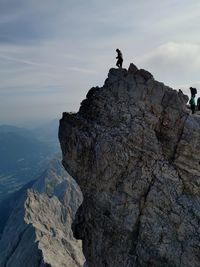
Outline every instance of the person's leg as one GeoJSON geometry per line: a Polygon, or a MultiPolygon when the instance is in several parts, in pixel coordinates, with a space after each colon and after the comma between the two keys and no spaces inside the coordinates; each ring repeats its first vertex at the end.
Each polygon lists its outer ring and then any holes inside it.
{"type": "Polygon", "coordinates": [[[120,58],[119,63],[119,67],[122,68],[123,59],[122,61],[120,58]]]}
{"type": "Polygon", "coordinates": [[[191,106],[192,114],[196,113],[195,112],[195,106],[193,105],[191,106]]]}

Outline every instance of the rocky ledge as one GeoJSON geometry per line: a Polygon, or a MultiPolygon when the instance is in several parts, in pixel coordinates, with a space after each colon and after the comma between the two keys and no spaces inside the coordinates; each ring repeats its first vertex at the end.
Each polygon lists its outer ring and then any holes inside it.
{"type": "Polygon", "coordinates": [[[83,249],[87,262],[88,267],[107,267],[166,266],[195,267],[200,266],[200,126],[200,117],[191,115],[186,106],[188,99],[181,91],[177,91],[155,80],[152,74],[131,64],[128,70],[124,69],[111,69],[103,87],[93,87],[88,93],[86,98],[81,104],[79,112],[75,114],[63,113],[63,117],[60,122],[59,137],[63,154],[63,164],[65,168],[76,180],[81,188],[84,197],[84,201],[78,210],[73,226],[74,237],[83,241],[83,249]]]}

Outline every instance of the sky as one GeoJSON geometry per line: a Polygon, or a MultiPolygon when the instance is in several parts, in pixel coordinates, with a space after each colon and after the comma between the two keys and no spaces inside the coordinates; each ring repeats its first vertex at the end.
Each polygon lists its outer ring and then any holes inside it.
{"type": "Polygon", "coordinates": [[[110,68],[115,67],[116,47],[121,49],[124,57],[124,67],[128,68],[131,61],[140,68],[146,69],[152,73],[156,79],[176,89],[181,89],[187,93],[190,86],[195,86],[200,93],[200,36],[199,32],[200,18],[200,0],[128,0],[124,1],[114,0],[41,0],[0,0],[0,124],[20,124],[60,118],[63,111],[77,111],[88,90],[93,86],[102,86],[110,68]]]}

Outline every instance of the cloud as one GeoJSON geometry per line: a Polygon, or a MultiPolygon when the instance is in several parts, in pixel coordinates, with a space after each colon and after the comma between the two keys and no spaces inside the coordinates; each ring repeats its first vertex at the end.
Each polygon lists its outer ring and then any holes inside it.
{"type": "MultiPolygon", "coordinates": [[[[198,27],[200,20],[198,13],[200,3],[196,0],[182,0],[181,5],[179,0],[161,1],[157,0],[145,1],[129,0],[125,1],[117,0],[91,0],[85,1],[79,0],[75,1],[67,0],[62,1],[50,0],[37,1],[33,0],[0,0],[0,98],[6,105],[0,105],[0,111],[1,117],[12,109],[13,116],[33,116],[34,106],[38,99],[41,110],[46,110],[46,115],[50,114],[48,102],[54,101],[55,106],[63,105],[63,99],[71,106],[78,108],[81,101],[85,96],[90,87],[103,84],[109,68],[115,66],[115,50],[118,46],[123,52],[124,58],[124,66],[128,67],[131,61],[140,67],[150,70],[156,78],[172,86],[183,86],[198,84],[199,65],[199,46],[200,40],[198,27]],[[30,110],[27,110],[27,106],[31,106],[30,110]]],[[[38,117],[38,112],[34,112],[38,117]]]]}
{"type": "Polygon", "coordinates": [[[84,68],[72,67],[70,67],[69,70],[82,73],[95,74],[98,72],[94,70],[89,70],[84,68]]]}
{"type": "Polygon", "coordinates": [[[198,74],[200,67],[200,43],[185,43],[169,42],[155,48],[151,52],[147,53],[138,59],[141,65],[143,65],[147,68],[152,70],[157,76],[159,76],[166,81],[168,81],[175,85],[182,84],[189,84],[196,83],[199,79],[199,74],[198,74]]]}
{"type": "Polygon", "coordinates": [[[53,67],[52,65],[40,63],[35,62],[24,59],[21,59],[8,56],[4,55],[0,55],[0,59],[6,60],[22,64],[34,66],[37,66],[42,67],[40,66],[47,67],[53,67]]]}

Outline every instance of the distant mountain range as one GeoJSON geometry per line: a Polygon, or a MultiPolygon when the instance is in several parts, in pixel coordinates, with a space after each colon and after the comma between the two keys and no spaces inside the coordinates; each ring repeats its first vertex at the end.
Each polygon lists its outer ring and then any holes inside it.
{"type": "Polygon", "coordinates": [[[50,266],[55,267],[82,267],[85,260],[82,251],[82,243],[74,239],[71,227],[77,209],[80,205],[82,201],[82,194],[77,184],[62,167],[58,139],[58,120],[32,130],[6,125],[0,125],[0,267],[25,267],[29,266],[40,267],[50,266]]]}
{"type": "Polygon", "coordinates": [[[19,189],[33,179],[39,176],[42,172],[46,168],[49,161],[55,154],[59,152],[59,147],[57,135],[58,129],[58,121],[56,120],[48,124],[46,124],[42,127],[32,130],[17,127],[8,125],[0,125],[0,202],[4,199],[11,193],[19,189]]]}
{"type": "Polygon", "coordinates": [[[19,191],[11,195],[8,199],[1,202],[0,207],[1,220],[0,231],[0,267],[25,267],[29,266],[38,267],[61,267],[82,267],[84,262],[84,257],[82,251],[82,245],[80,241],[74,239],[71,228],[71,225],[77,209],[80,205],[82,201],[82,194],[77,184],[64,169],[61,164],[61,158],[57,157],[50,161],[47,168],[40,177],[25,186],[19,191]]]}

